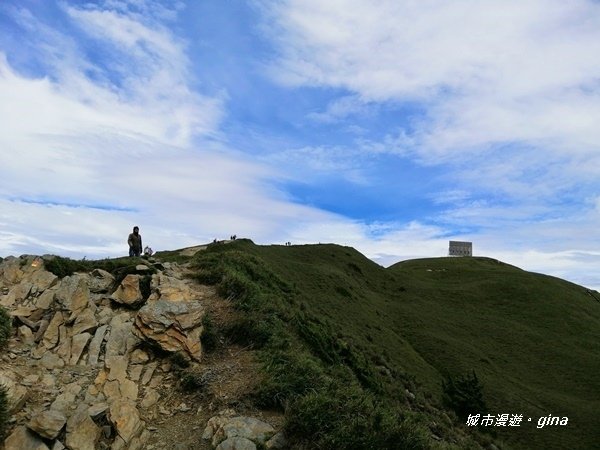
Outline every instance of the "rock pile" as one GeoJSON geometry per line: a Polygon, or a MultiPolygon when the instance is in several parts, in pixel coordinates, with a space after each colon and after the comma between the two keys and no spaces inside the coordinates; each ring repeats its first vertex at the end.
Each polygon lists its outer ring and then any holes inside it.
{"type": "MultiPolygon", "coordinates": [[[[89,273],[76,273],[61,279],[44,269],[44,258],[24,256],[6,258],[0,265],[0,305],[7,309],[17,327],[16,337],[10,340],[8,353],[2,356],[0,383],[6,386],[14,426],[3,444],[6,450],[46,450],[144,449],[150,432],[142,417],[154,417],[147,411],[156,407],[160,397],[156,389],[163,381],[168,370],[152,349],[157,347],[167,352],[182,352],[198,362],[202,356],[201,339],[204,313],[202,291],[194,290],[182,276],[177,266],[166,263],[137,266],[135,273],[126,275],[120,281],[104,270],[96,269],[89,273]],[[145,296],[141,283],[151,275],[150,290],[145,296]]],[[[269,425],[252,418],[222,416],[210,421],[205,433],[219,449],[254,448],[256,443],[268,443],[276,431],[269,425]]]]}
{"type": "Polygon", "coordinates": [[[213,447],[217,450],[257,450],[257,445],[271,449],[280,449],[286,447],[286,441],[282,433],[276,433],[276,430],[269,424],[253,417],[237,416],[234,410],[224,410],[209,420],[202,436],[203,439],[210,440],[213,447]]]}

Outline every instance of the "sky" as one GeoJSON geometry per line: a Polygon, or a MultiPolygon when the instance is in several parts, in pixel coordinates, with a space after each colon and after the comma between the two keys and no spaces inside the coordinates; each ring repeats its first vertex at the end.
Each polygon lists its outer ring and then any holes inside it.
{"type": "Polygon", "coordinates": [[[493,257],[525,269],[559,277],[600,290],[600,2],[594,0],[454,0],[301,0],[105,1],[2,0],[0,12],[0,255],[51,254],[90,259],[127,255],[127,234],[138,224],[145,243],[155,250],[171,250],[236,235],[263,244],[331,242],[354,247],[383,266],[411,258],[447,256],[449,239],[472,241],[475,255],[493,257]]]}

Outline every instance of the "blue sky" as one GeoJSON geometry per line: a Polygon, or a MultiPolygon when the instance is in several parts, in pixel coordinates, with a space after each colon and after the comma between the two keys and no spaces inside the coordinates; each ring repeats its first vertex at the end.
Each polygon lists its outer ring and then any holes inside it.
{"type": "Polygon", "coordinates": [[[0,2],[0,213],[0,254],[49,253],[92,258],[125,254],[124,241],[132,225],[139,225],[146,242],[158,250],[184,247],[235,234],[263,243],[333,242],[353,246],[384,266],[408,258],[446,255],[448,240],[473,240],[476,254],[494,257],[530,270],[556,275],[593,288],[600,288],[600,83],[600,3],[589,0],[476,1],[316,1],[183,1],[111,0],[90,2],[17,0],[0,2]]]}

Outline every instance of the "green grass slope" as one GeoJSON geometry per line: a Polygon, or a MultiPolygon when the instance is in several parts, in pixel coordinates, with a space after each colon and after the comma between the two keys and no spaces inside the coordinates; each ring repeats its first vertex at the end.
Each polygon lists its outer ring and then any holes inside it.
{"type": "Polygon", "coordinates": [[[212,245],[194,258],[200,280],[214,283],[246,313],[246,321],[231,331],[265,350],[265,369],[271,377],[258,401],[287,409],[288,429],[299,448],[449,448],[444,442],[455,442],[455,448],[472,448],[489,443],[497,435],[496,445],[520,449],[554,448],[587,449],[598,448],[600,433],[597,416],[600,406],[600,303],[587,294],[584,288],[556,278],[535,274],[486,258],[442,258],[407,261],[384,269],[350,248],[333,245],[286,246],[256,246],[247,240],[225,245],[212,245]],[[442,382],[446,376],[458,377],[474,370],[482,384],[489,414],[523,414],[524,420],[520,427],[488,427],[483,436],[442,410],[442,382]],[[569,418],[568,425],[535,428],[539,417],[550,415],[569,418]],[[428,438],[432,433],[442,438],[441,443],[428,438]],[[416,393],[416,400],[408,397],[406,389],[416,393]],[[403,433],[411,439],[398,440],[403,433]],[[302,438],[311,430],[315,435],[302,438]]]}

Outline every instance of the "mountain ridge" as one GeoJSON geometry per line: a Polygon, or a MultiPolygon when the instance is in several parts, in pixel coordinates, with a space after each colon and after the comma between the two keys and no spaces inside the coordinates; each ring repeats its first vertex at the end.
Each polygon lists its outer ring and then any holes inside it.
{"type": "MultiPolygon", "coordinates": [[[[585,288],[560,279],[526,271],[493,259],[479,257],[406,260],[385,269],[352,248],[329,244],[298,246],[257,246],[248,239],[157,253],[158,264],[182,264],[192,281],[213,286],[223,302],[237,311],[235,320],[219,324],[218,337],[255,350],[261,366],[261,384],[243,399],[261,408],[278,410],[285,414],[285,430],[291,448],[592,448],[600,439],[594,424],[594,411],[600,410],[600,386],[594,376],[600,369],[600,304],[585,288]],[[524,422],[518,427],[468,427],[445,400],[443,383],[449,379],[458,380],[475,371],[488,409],[480,414],[523,414],[524,422]],[[567,425],[556,425],[549,419],[568,417],[567,425]],[[547,424],[537,429],[538,420],[548,417],[547,424]]],[[[115,271],[115,260],[76,261],[57,258],[66,272],[100,267],[115,271]]]]}

